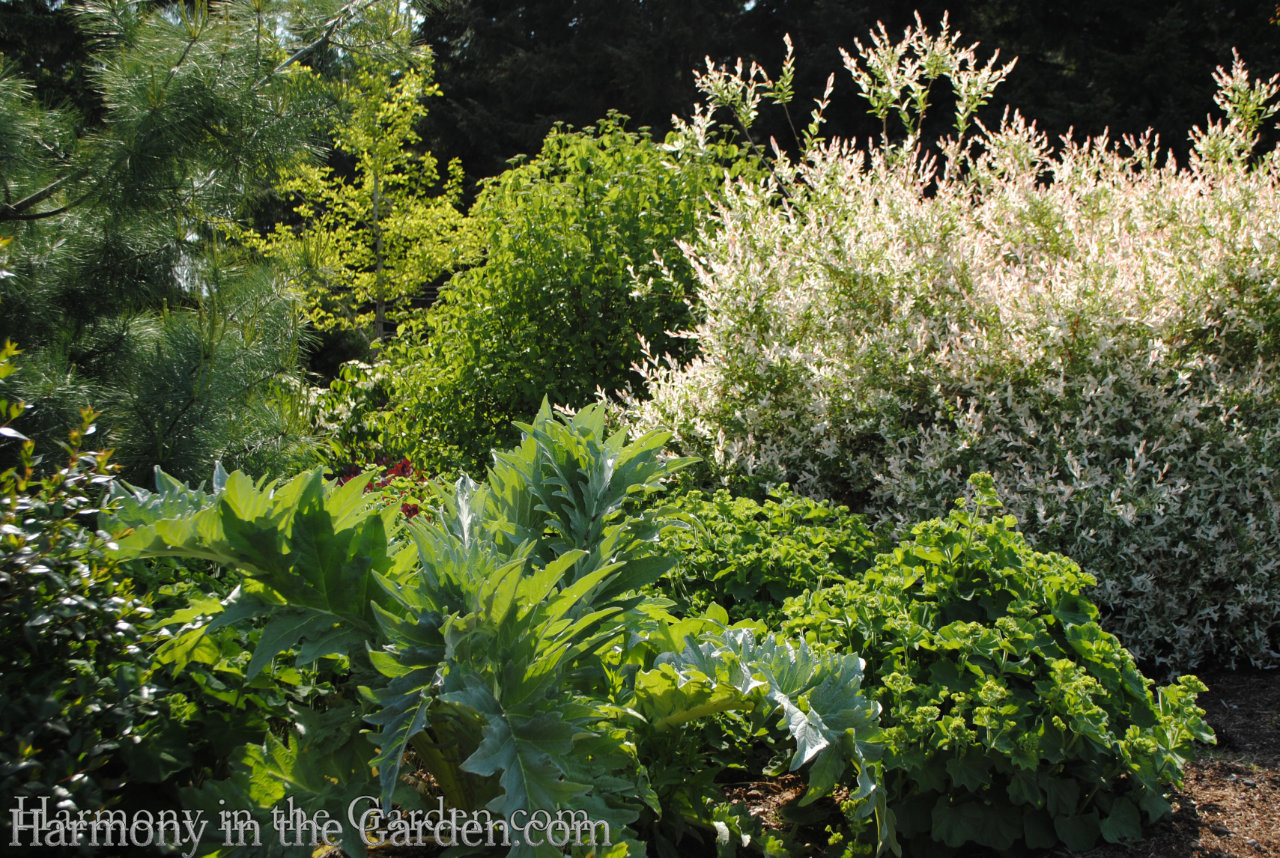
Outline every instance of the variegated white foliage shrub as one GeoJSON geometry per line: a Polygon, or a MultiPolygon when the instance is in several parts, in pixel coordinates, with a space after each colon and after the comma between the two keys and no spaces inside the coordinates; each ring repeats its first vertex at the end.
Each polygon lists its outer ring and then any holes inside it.
{"type": "MultiPolygon", "coordinates": [[[[1217,74],[1223,119],[1195,131],[1189,163],[1177,164],[1151,137],[1070,141],[1054,146],[1017,112],[926,151],[908,121],[906,143],[815,141],[795,164],[780,156],[770,183],[736,183],[687,253],[696,264],[706,319],[695,331],[702,357],[685,367],[650,362],[644,369],[652,399],[628,402],[629,419],[636,427],[670,426],[684,452],[702,455],[722,482],[789,483],[808,494],[838,498],[901,527],[942,512],[973,471],[992,471],[1002,498],[1040,549],[1065,553],[1099,579],[1095,593],[1113,632],[1140,657],[1175,671],[1213,663],[1276,664],[1280,619],[1280,153],[1254,154],[1258,130],[1272,113],[1277,82],[1252,80],[1239,60],[1217,74]]],[[[933,66],[936,78],[984,72],[950,40],[930,40],[919,27],[898,52],[863,49],[845,62],[861,85],[899,86],[904,95],[871,102],[915,108],[911,77],[926,70],[929,44],[947,56],[933,66]]],[[[705,111],[685,129],[687,146],[707,124],[705,111]]],[[[722,91],[733,70],[710,69],[722,91]]]]}

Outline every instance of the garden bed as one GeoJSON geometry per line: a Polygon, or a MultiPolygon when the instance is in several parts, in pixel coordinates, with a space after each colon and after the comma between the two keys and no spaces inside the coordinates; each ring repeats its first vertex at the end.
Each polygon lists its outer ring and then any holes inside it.
{"type": "MultiPolygon", "coordinates": [[[[1042,858],[1215,858],[1255,858],[1280,855],[1280,671],[1249,671],[1202,676],[1210,690],[1198,698],[1219,741],[1216,746],[1203,746],[1199,757],[1187,766],[1183,788],[1173,795],[1173,815],[1148,828],[1144,840],[1128,846],[1104,845],[1083,853],[1072,853],[1062,847],[1044,854],[1042,858]]],[[[965,853],[958,858],[990,858],[995,853],[979,850],[965,853]]]]}
{"type": "MultiPolygon", "coordinates": [[[[1202,746],[1200,756],[1187,766],[1183,788],[1172,795],[1173,815],[1148,828],[1144,840],[1128,846],[1104,845],[1083,853],[1072,853],[1063,847],[1041,854],[1041,858],[1254,858],[1280,855],[1280,671],[1245,670],[1202,676],[1210,690],[1198,698],[1218,739],[1217,746],[1202,746]]],[[[804,787],[783,782],[740,787],[735,790],[762,815],[776,824],[784,810],[778,798],[798,798],[804,787]]],[[[993,858],[997,854],[985,849],[962,850],[956,858],[993,858]]],[[[908,854],[903,858],[924,858],[908,854]]]]}
{"type": "MultiPolygon", "coordinates": [[[[1041,858],[1201,858],[1257,858],[1280,855],[1280,671],[1245,670],[1202,676],[1210,690],[1198,698],[1218,738],[1217,746],[1204,746],[1198,758],[1187,766],[1184,787],[1173,795],[1173,815],[1150,827],[1142,841],[1128,846],[1105,845],[1081,854],[1061,848],[1041,853],[1041,858]]],[[[786,812],[786,804],[804,794],[803,783],[792,775],[774,781],[734,785],[730,794],[745,801],[759,815],[776,825],[786,812]]],[[[377,858],[407,858],[438,854],[438,849],[371,849],[377,858]]],[[[995,853],[984,850],[963,850],[954,858],[993,858],[995,853]]]]}

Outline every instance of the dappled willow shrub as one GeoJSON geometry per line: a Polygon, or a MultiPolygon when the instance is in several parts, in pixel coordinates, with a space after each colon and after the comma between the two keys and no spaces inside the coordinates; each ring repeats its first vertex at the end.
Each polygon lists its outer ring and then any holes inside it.
{"type": "Polygon", "coordinates": [[[1016,846],[1089,848],[1097,841],[1121,842],[1140,838],[1142,825],[1170,812],[1164,788],[1178,782],[1193,741],[1212,739],[1194,696],[1205,687],[1193,676],[1154,691],[1121,643],[1097,624],[1097,610],[1081,592],[1092,580],[1067,558],[1033,551],[1015,528],[1013,517],[1000,514],[990,475],[975,476],[976,501],[944,518],[917,525],[907,540],[879,558],[867,574],[788,600],[784,630],[865,658],[868,685],[883,708],[885,788],[900,838],[920,842],[914,854],[933,854],[937,841],[953,847],[972,842],[1005,851],[1016,846]]]}
{"type": "MultiPolygon", "coordinates": [[[[651,401],[630,403],[631,426],[672,426],[681,451],[703,456],[714,480],[753,487],[786,481],[805,494],[833,498],[903,532],[922,517],[939,513],[973,471],[990,471],[1035,546],[1069,555],[1094,577],[1105,621],[1143,661],[1170,671],[1212,662],[1275,664],[1280,641],[1280,269],[1280,152],[1252,155],[1262,122],[1274,111],[1275,81],[1253,81],[1240,62],[1217,74],[1224,120],[1195,131],[1189,163],[1177,166],[1150,137],[1066,142],[1056,149],[1016,112],[927,153],[912,132],[901,145],[884,138],[861,147],[845,141],[814,144],[799,163],[778,162],[773,184],[737,182],[691,251],[707,318],[695,329],[702,357],[682,368],[654,360],[647,373],[651,401]]],[[[882,78],[923,84],[924,69],[945,70],[957,87],[977,85],[953,48],[912,31],[904,57],[929,55],[932,61],[882,78]]],[[[876,96],[867,68],[896,62],[893,51],[863,51],[845,63],[876,96]]]]}
{"type": "Polygon", "coordinates": [[[1087,374],[1028,379],[1023,375],[1000,389],[977,382],[956,385],[954,401],[935,400],[926,426],[890,433],[882,482],[873,493],[875,507],[903,527],[935,506],[938,492],[959,493],[966,473],[983,468],[995,469],[1009,506],[1040,548],[1066,553],[1100,579],[1090,595],[1104,608],[1104,624],[1141,658],[1167,671],[1218,661],[1266,664],[1274,659],[1280,607],[1280,532],[1277,481],[1280,465],[1280,389],[1270,371],[1230,366],[1210,355],[1149,365],[1121,346],[1098,351],[1087,374]]]}

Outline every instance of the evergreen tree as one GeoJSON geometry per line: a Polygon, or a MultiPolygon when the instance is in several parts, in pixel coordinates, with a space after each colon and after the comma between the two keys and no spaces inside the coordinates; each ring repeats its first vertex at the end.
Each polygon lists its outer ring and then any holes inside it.
{"type": "Polygon", "coordinates": [[[327,0],[230,0],[161,6],[127,0],[97,0],[82,7],[75,20],[93,50],[88,60],[94,96],[105,106],[99,123],[44,105],[10,62],[0,72],[0,237],[10,239],[0,291],[0,340],[14,340],[25,352],[22,397],[35,406],[25,423],[27,433],[58,435],[88,403],[105,412],[102,423],[133,479],[144,479],[156,463],[175,475],[203,477],[215,457],[260,468],[272,464],[299,437],[298,368],[304,330],[296,303],[276,277],[225,235],[252,218],[279,173],[295,168],[319,143],[332,100],[308,64],[340,69],[362,50],[404,53],[403,20],[369,0],[336,6],[327,0]]]}

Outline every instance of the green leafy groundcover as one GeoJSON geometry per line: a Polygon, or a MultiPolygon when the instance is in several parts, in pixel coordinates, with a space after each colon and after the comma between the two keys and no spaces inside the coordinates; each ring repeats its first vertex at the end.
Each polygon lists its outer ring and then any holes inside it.
{"type": "Polygon", "coordinates": [[[656,587],[675,602],[674,611],[683,615],[703,613],[711,604],[719,604],[733,620],[755,619],[772,627],[782,616],[785,599],[815,588],[863,575],[873,564],[881,542],[860,516],[851,514],[847,507],[817,501],[795,493],[785,484],[775,488],[763,503],[722,490],[709,495],[695,489],[680,496],[677,504],[692,526],[664,531],[656,550],[678,559],[676,564],[656,587]]]}

